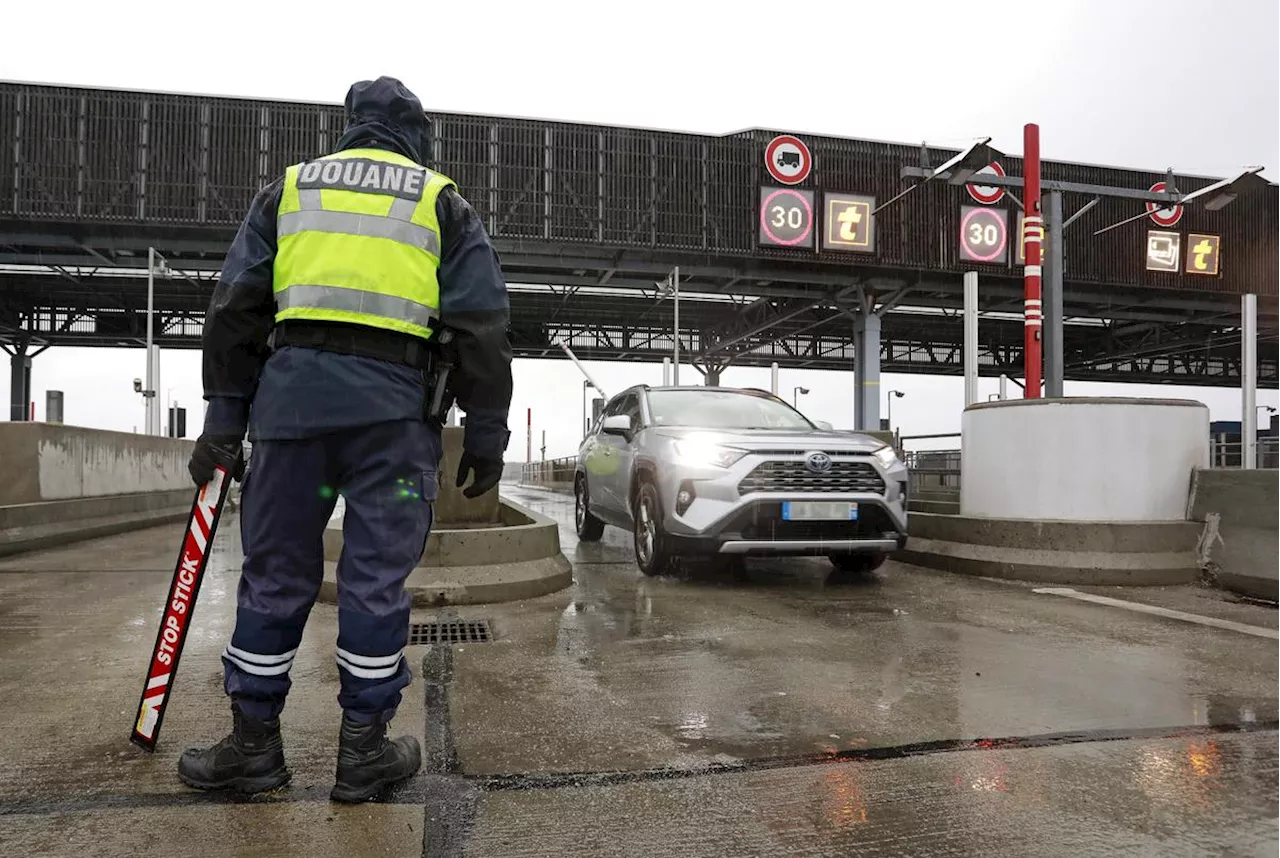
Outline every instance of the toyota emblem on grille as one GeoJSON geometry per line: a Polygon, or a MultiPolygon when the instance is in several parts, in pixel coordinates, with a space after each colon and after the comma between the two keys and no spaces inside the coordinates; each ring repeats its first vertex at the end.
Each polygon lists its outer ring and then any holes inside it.
{"type": "Polygon", "coordinates": [[[830,471],[832,464],[832,459],[827,453],[820,452],[811,452],[807,454],[805,464],[808,470],[816,474],[821,474],[830,471]]]}

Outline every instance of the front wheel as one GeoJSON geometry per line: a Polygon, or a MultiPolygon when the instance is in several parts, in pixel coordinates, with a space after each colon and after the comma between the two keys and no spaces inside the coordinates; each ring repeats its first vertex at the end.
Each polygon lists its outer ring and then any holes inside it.
{"type": "Polygon", "coordinates": [[[647,576],[658,576],[668,573],[674,565],[676,557],[670,552],[664,530],[661,504],[656,487],[648,481],[641,483],[635,500],[633,520],[633,533],[636,562],[641,572],[647,576]]]}
{"type": "Polygon", "coordinates": [[[589,512],[589,497],[586,476],[580,476],[575,483],[575,528],[578,538],[584,542],[597,542],[603,537],[604,523],[589,512]]]}

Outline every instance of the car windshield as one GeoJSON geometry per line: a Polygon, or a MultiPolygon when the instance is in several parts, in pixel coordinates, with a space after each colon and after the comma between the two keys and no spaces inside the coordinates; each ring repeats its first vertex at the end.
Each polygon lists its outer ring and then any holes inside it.
{"type": "Polygon", "coordinates": [[[675,426],[714,429],[786,429],[808,431],[815,428],[804,416],[779,401],[751,393],[691,388],[687,390],[659,390],[649,392],[649,404],[654,426],[675,426]]]}

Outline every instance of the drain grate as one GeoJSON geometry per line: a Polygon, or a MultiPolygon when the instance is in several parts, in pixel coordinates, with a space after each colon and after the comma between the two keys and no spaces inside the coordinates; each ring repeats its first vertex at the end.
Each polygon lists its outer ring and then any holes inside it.
{"type": "Polygon", "coordinates": [[[408,645],[460,644],[465,643],[484,643],[493,641],[493,634],[488,620],[471,621],[452,620],[415,623],[410,624],[408,645]]]}

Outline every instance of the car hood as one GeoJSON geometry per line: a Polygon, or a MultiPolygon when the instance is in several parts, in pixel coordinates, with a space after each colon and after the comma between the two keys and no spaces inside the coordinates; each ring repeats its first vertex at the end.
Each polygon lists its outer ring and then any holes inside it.
{"type": "Polygon", "coordinates": [[[658,434],[674,438],[680,438],[692,436],[754,452],[803,453],[818,450],[829,452],[869,453],[886,446],[884,442],[870,436],[851,432],[826,431],[702,429],[690,427],[663,427],[653,430],[658,434]]]}

